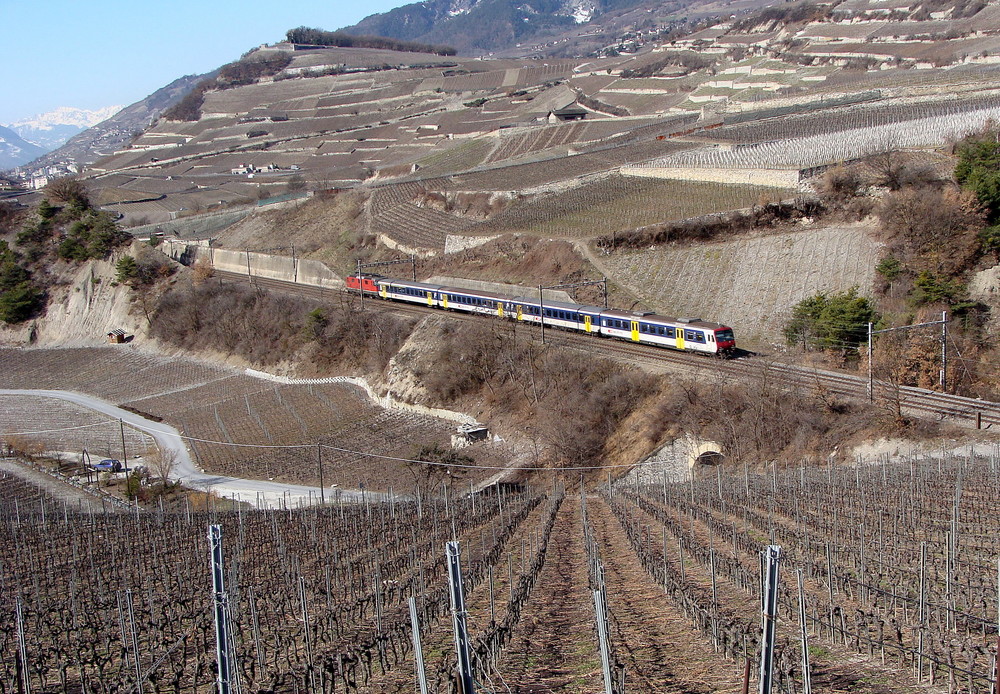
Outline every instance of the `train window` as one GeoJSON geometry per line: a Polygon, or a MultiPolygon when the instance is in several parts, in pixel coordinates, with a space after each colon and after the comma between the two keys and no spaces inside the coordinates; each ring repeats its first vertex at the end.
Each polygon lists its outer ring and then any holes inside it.
{"type": "Polygon", "coordinates": [[[640,324],[640,332],[644,334],[648,334],[648,326],[645,324],[640,324]]]}

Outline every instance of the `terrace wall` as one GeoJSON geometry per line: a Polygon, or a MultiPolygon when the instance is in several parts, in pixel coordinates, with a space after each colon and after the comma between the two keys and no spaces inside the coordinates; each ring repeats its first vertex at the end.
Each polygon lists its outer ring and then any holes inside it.
{"type": "Polygon", "coordinates": [[[203,259],[210,263],[213,268],[224,271],[314,286],[334,288],[343,288],[343,280],[320,261],[248,251],[211,247],[208,241],[200,241],[188,242],[166,239],[164,245],[164,251],[173,259],[185,265],[192,265],[203,259]]]}
{"type": "Polygon", "coordinates": [[[729,169],[692,167],[636,168],[622,167],[621,174],[642,177],[735,184],[742,184],[790,188],[799,187],[800,178],[798,169],[729,169]]]}

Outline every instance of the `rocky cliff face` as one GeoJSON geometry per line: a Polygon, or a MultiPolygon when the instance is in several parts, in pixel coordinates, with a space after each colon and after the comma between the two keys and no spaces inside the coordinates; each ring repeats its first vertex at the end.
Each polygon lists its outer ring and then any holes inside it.
{"type": "Polygon", "coordinates": [[[107,341],[107,333],[118,328],[140,340],[147,334],[148,324],[143,313],[142,304],[134,290],[115,281],[116,272],[113,259],[106,261],[89,261],[81,265],[66,268],[58,274],[57,281],[49,290],[50,299],[45,313],[33,320],[10,326],[0,323],[0,346],[44,346],[76,347],[104,345],[107,341]]]}

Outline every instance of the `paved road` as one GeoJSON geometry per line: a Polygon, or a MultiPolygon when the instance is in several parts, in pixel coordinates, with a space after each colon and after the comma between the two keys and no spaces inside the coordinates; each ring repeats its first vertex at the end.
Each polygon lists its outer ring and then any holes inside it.
{"type": "MultiPolygon", "coordinates": [[[[173,455],[175,462],[170,478],[190,488],[213,492],[221,496],[247,502],[259,507],[297,506],[303,504],[319,503],[320,488],[262,480],[243,479],[206,473],[196,466],[181,435],[175,428],[164,422],[156,422],[118,407],[113,404],[95,397],[75,392],[59,390],[16,390],[0,389],[0,395],[51,398],[71,402],[122,421],[150,435],[155,441],[160,450],[173,455]]],[[[325,496],[326,500],[359,502],[365,499],[364,493],[358,490],[326,489],[325,496]]],[[[366,497],[371,500],[384,498],[384,494],[375,494],[368,492],[366,497]]]]}

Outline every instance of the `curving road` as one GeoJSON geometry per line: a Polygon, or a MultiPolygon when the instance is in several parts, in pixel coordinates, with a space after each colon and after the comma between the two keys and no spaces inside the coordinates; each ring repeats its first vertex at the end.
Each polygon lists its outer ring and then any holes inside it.
{"type": "MultiPolygon", "coordinates": [[[[172,453],[175,462],[169,477],[187,487],[216,493],[221,496],[249,503],[259,508],[276,508],[318,503],[320,499],[320,488],[262,480],[245,479],[205,473],[195,465],[182,436],[175,428],[164,422],[155,422],[135,413],[120,408],[111,403],[89,395],[64,390],[22,390],[0,389],[0,395],[51,398],[70,402],[122,421],[152,437],[161,451],[172,453]]],[[[384,499],[385,495],[355,490],[325,489],[325,499],[332,501],[362,502],[368,500],[384,499]]]]}

